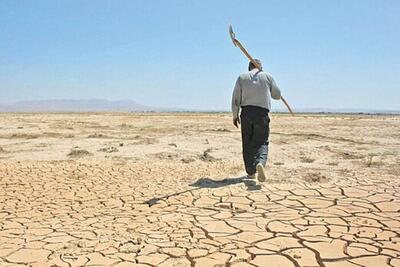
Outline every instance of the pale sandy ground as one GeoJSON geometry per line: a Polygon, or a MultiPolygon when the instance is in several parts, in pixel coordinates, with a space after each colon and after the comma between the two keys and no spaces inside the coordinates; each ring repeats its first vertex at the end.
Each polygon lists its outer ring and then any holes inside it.
{"type": "Polygon", "coordinates": [[[362,116],[272,115],[271,148],[267,171],[269,178],[263,185],[243,178],[240,132],[232,126],[229,114],[0,114],[0,266],[296,266],[400,266],[400,116],[362,116]]]}

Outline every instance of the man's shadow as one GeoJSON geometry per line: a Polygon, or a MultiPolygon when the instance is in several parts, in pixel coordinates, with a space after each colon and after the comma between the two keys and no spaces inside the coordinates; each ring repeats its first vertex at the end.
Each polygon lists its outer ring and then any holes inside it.
{"type": "Polygon", "coordinates": [[[261,189],[261,186],[256,183],[255,179],[247,179],[246,175],[241,177],[233,178],[226,178],[222,180],[214,180],[210,178],[201,178],[194,183],[190,184],[190,186],[198,188],[218,188],[231,185],[242,183],[246,186],[246,189],[250,191],[259,190],[261,189]]]}
{"type": "Polygon", "coordinates": [[[236,184],[243,183],[248,191],[260,190],[261,186],[256,183],[255,179],[249,179],[245,176],[234,178],[226,178],[222,180],[214,180],[210,178],[201,178],[188,186],[194,187],[195,188],[185,190],[183,191],[174,193],[160,197],[156,197],[144,202],[144,204],[148,204],[150,207],[156,204],[162,200],[166,200],[171,197],[201,189],[202,188],[219,188],[236,184]]]}

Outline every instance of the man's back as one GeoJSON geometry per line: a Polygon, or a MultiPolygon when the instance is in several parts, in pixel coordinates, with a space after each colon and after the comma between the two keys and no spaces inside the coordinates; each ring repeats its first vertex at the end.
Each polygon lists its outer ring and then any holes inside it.
{"type": "Polygon", "coordinates": [[[265,72],[255,69],[251,70],[251,71],[241,74],[238,78],[236,82],[235,87],[233,94],[232,101],[232,111],[235,117],[237,118],[240,107],[245,106],[256,106],[264,108],[270,111],[271,107],[271,97],[274,99],[280,99],[280,91],[271,75],[265,72]]]}

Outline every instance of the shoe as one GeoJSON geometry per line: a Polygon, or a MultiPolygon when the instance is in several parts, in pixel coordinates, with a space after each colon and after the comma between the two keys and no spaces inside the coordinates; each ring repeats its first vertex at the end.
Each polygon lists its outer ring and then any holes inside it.
{"type": "Polygon", "coordinates": [[[256,179],[255,174],[249,175],[251,174],[247,174],[246,178],[249,179],[255,179],[255,177],[256,179]]]}
{"type": "Polygon", "coordinates": [[[266,178],[264,167],[261,163],[258,163],[256,167],[257,171],[257,178],[259,182],[263,182],[267,179],[266,178]]]}

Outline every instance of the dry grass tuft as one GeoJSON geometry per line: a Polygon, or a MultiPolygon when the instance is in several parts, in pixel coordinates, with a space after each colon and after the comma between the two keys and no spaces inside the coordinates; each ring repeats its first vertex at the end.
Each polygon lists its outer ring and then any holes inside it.
{"type": "Polygon", "coordinates": [[[306,163],[312,163],[316,160],[311,158],[310,158],[306,156],[303,156],[300,158],[301,162],[306,163]]]}
{"type": "Polygon", "coordinates": [[[210,149],[205,150],[202,155],[199,156],[200,160],[207,162],[214,162],[220,160],[210,155],[210,152],[213,150],[209,148],[210,149]]]}
{"type": "Polygon", "coordinates": [[[117,147],[112,146],[108,147],[101,148],[97,151],[109,153],[117,152],[119,151],[117,147]]]}
{"type": "Polygon", "coordinates": [[[304,178],[305,181],[311,183],[321,183],[328,182],[329,180],[328,178],[320,173],[307,173],[307,174],[304,178]]]}
{"type": "Polygon", "coordinates": [[[337,162],[330,162],[326,164],[329,166],[337,166],[340,164],[337,162]]]}
{"type": "Polygon", "coordinates": [[[71,149],[71,150],[67,155],[67,156],[77,158],[86,156],[90,156],[93,154],[89,152],[89,151],[81,149],[73,148],[75,149],[71,149]]]}
{"type": "Polygon", "coordinates": [[[35,134],[18,133],[16,133],[12,134],[9,138],[10,139],[35,139],[39,137],[39,135],[35,134]]]}
{"type": "Polygon", "coordinates": [[[366,167],[377,167],[382,166],[385,164],[381,161],[377,161],[375,160],[374,162],[374,157],[378,156],[375,154],[370,154],[368,155],[367,155],[365,159],[365,163],[366,167]]]}

